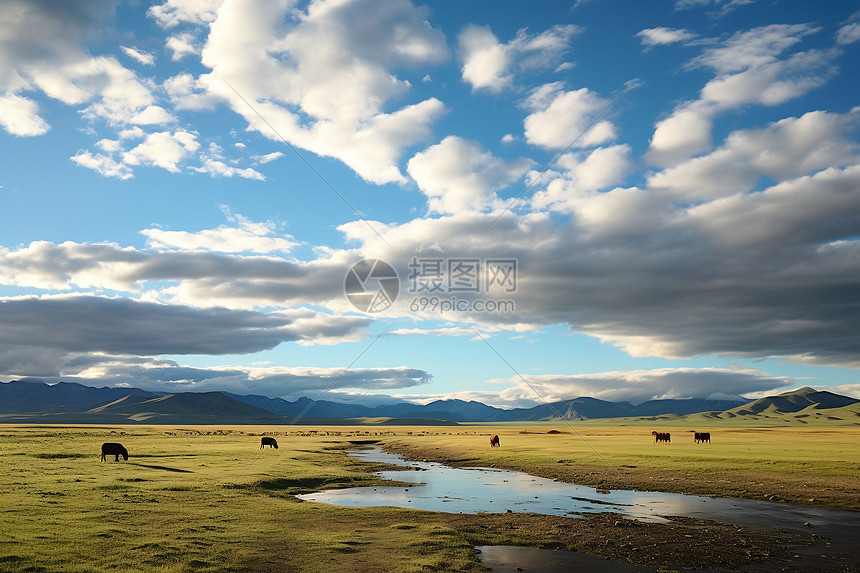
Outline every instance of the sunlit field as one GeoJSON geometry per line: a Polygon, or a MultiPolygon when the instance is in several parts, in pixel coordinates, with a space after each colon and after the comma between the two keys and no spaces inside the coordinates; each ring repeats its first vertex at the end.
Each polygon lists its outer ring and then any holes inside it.
{"type": "Polygon", "coordinates": [[[371,472],[381,468],[356,462],[345,453],[352,441],[379,440],[387,447],[419,457],[441,459],[460,465],[492,465],[522,469],[571,481],[637,485],[646,482],[668,491],[711,489],[751,497],[770,495],[794,501],[817,498],[814,502],[857,509],[860,429],[712,429],[712,444],[694,444],[690,433],[672,428],[672,443],[656,445],[645,427],[576,427],[536,424],[528,425],[433,427],[292,427],[285,435],[277,427],[72,427],[0,426],[0,571],[224,571],[330,571],[333,563],[346,570],[412,571],[431,570],[481,570],[473,545],[500,537],[500,530],[471,535],[449,524],[447,515],[389,508],[351,509],[299,501],[292,495],[321,489],[380,483],[371,472]],[[131,453],[128,462],[99,461],[101,442],[122,442],[131,453]],[[260,449],[260,435],[277,436],[279,449],[260,449]],[[502,448],[489,448],[488,434],[499,433],[502,448]],[[767,484],[760,494],[752,484],[767,484]]]}

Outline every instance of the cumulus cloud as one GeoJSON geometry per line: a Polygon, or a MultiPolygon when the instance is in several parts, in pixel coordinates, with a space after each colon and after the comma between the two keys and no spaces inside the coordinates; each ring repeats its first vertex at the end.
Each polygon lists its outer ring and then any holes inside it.
{"type": "Polygon", "coordinates": [[[13,94],[0,95],[0,124],[9,134],[26,137],[42,135],[49,131],[50,125],[38,114],[38,105],[30,99],[13,94]]]}
{"type": "Polygon", "coordinates": [[[180,171],[179,164],[192,155],[200,147],[196,134],[185,131],[169,132],[149,133],[141,143],[122,155],[122,162],[127,165],[138,165],[143,164],[157,166],[174,173],[180,171]]]}
{"type": "Polygon", "coordinates": [[[805,24],[789,25],[770,25],[735,34],[727,40],[707,49],[687,65],[691,69],[709,69],[717,74],[701,90],[699,100],[680,103],[672,114],[657,122],[648,155],[649,159],[659,165],[670,165],[694,155],[708,150],[711,142],[712,121],[721,113],[747,105],[773,106],[801,96],[825,83],[835,72],[832,61],[835,52],[811,50],[785,54],[808,36],[817,33],[821,30],[805,24]]]}
{"type": "Polygon", "coordinates": [[[505,44],[501,43],[489,27],[473,25],[469,25],[458,36],[458,56],[462,63],[462,79],[471,85],[473,90],[486,90],[495,94],[514,86],[515,73],[539,69],[546,69],[558,64],[565,53],[569,50],[571,38],[582,30],[575,25],[557,25],[537,35],[531,35],[524,29],[518,31],[515,38],[505,44]]]}
{"type": "Polygon", "coordinates": [[[679,200],[694,202],[748,192],[764,177],[774,181],[784,181],[829,168],[858,162],[860,147],[850,138],[857,119],[852,115],[830,114],[823,112],[810,112],[798,118],[786,118],[760,129],[740,130],[731,134],[719,148],[706,155],[691,159],[655,174],[649,180],[649,187],[668,191],[679,200]]]}
{"type": "Polygon", "coordinates": [[[313,2],[305,12],[294,12],[288,2],[226,2],[216,10],[202,54],[202,63],[214,71],[190,82],[188,78],[176,79],[169,89],[186,106],[202,105],[201,92],[228,102],[232,109],[245,118],[250,128],[274,140],[284,139],[292,145],[343,161],[365,179],[375,183],[406,182],[397,165],[404,148],[429,137],[431,126],[446,109],[438,99],[430,98],[393,108],[388,105],[395,97],[402,98],[410,92],[410,84],[394,75],[394,69],[437,64],[449,57],[443,34],[428,24],[425,8],[417,8],[405,0],[387,0],[383,2],[313,2]]]}
{"type": "Polygon", "coordinates": [[[105,121],[115,124],[125,122],[153,102],[153,96],[133,72],[123,67],[115,58],[103,56],[93,57],[81,48],[82,39],[113,14],[114,2],[107,0],[85,0],[80,2],[62,3],[38,1],[11,0],[4,3],[3,15],[0,19],[0,50],[5,56],[0,65],[0,96],[9,107],[0,115],[1,123],[7,131],[16,135],[40,135],[47,130],[47,123],[39,115],[38,106],[33,99],[22,94],[42,92],[47,96],[68,105],[85,105],[82,113],[85,118],[105,121]]]}
{"type": "Polygon", "coordinates": [[[541,173],[530,173],[530,179],[536,183],[545,184],[545,189],[535,193],[531,201],[532,206],[537,209],[550,208],[566,212],[576,211],[581,198],[587,198],[593,205],[596,201],[592,193],[621,183],[632,169],[631,148],[627,145],[617,145],[608,147],[598,148],[586,153],[566,153],[555,163],[553,172],[548,172],[549,176],[547,181],[540,181],[541,173]]]}
{"type": "Polygon", "coordinates": [[[561,83],[552,83],[537,88],[531,92],[525,104],[532,112],[524,119],[525,137],[529,143],[549,149],[563,149],[574,143],[580,147],[597,145],[613,140],[616,136],[616,129],[611,122],[604,120],[591,124],[609,102],[586,88],[570,91],[566,91],[561,83]]]}
{"type": "Polygon", "coordinates": [[[482,149],[479,143],[450,135],[440,143],[415,155],[408,163],[408,172],[428,198],[428,206],[431,211],[443,213],[455,213],[467,210],[481,210],[491,205],[496,198],[494,191],[504,188],[519,179],[530,165],[530,161],[523,158],[507,162],[482,149]]]}

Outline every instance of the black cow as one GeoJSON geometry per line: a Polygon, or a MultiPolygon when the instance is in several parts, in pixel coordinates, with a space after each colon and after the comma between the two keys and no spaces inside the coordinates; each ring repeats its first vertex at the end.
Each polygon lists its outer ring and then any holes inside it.
{"type": "Polygon", "coordinates": [[[103,443],[101,449],[101,461],[105,461],[107,455],[115,455],[115,461],[119,460],[120,454],[126,462],[129,456],[125,447],[119,443],[103,443]]]}
{"type": "Polygon", "coordinates": [[[694,433],[694,442],[697,443],[706,443],[704,442],[710,443],[710,432],[703,432],[701,433],[694,430],[690,430],[690,432],[694,433]]]}
{"type": "Polygon", "coordinates": [[[278,444],[275,438],[265,436],[261,438],[261,449],[267,445],[276,449],[278,449],[278,444]]]}
{"type": "Polygon", "coordinates": [[[490,436],[490,443],[491,447],[500,447],[500,443],[499,436],[495,434],[494,434],[490,436]]]}
{"type": "Polygon", "coordinates": [[[663,442],[670,443],[671,439],[670,433],[666,432],[665,433],[653,431],[651,435],[655,437],[655,443],[663,442]]]}

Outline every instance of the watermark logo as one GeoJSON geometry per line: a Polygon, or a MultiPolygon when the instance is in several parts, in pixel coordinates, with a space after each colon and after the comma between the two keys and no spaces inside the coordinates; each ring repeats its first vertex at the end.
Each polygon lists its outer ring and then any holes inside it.
{"type": "Polygon", "coordinates": [[[410,272],[408,277],[410,281],[409,292],[415,294],[425,294],[488,293],[492,292],[515,293],[517,288],[517,260],[496,258],[421,258],[413,257],[409,265],[410,272]]]}
{"type": "MultiPolygon", "coordinates": [[[[405,303],[412,312],[449,313],[515,313],[515,302],[503,295],[517,292],[517,260],[500,258],[422,257],[413,257],[408,264],[407,291],[413,297],[405,303]]],[[[344,284],[345,294],[353,306],[361,312],[378,313],[390,308],[398,297],[400,286],[400,279],[395,269],[382,259],[366,259],[355,264],[347,273],[344,284]]]]}
{"type": "Polygon", "coordinates": [[[393,304],[399,294],[400,280],[394,268],[386,262],[379,259],[366,259],[355,264],[347,273],[344,284],[345,293],[349,301],[361,312],[376,313],[386,310],[393,304]]]}

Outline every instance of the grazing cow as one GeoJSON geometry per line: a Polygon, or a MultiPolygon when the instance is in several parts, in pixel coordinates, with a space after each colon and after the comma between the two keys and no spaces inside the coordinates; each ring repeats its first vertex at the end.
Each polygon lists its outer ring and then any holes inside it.
{"type": "Polygon", "coordinates": [[[271,437],[267,437],[265,436],[261,438],[261,449],[265,446],[267,445],[276,449],[278,449],[278,444],[275,438],[271,437]]]}
{"type": "Polygon", "coordinates": [[[706,443],[704,442],[710,443],[710,432],[703,432],[701,433],[694,430],[690,430],[690,432],[694,433],[694,442],[697,443],[706,443]]]}
{"type": "Polygon", "coordinates": [[[500,447],[500,440],[498,435],[494,434],[490,436],[490,443],[491,447],[500,447]]]}
{"type": "Polygon", "coordinates": [[[128,452],[122,444],[116,443],[103,443],[101,449],[101,461],[106,461],[106,455],[115,455],[115,461],[119,460],[120,454],[126,462],[128,459],[128,452]]]}
{"type": "Polygon", "coordinates": [[[651,435],[655,437],[655,443],[663,442],[670,443],[671,439],[670,433],[666,432],[664,433],[653,431],[651,435]]]}

